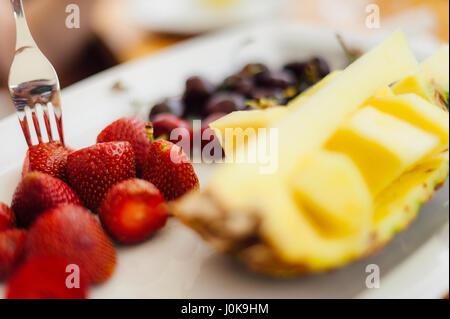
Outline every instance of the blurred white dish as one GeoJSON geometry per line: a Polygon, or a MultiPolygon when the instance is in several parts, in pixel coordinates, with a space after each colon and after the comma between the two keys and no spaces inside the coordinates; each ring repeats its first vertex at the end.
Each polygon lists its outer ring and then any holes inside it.
{"type": "MultiPolygon", "coordinates": [[[[449,245],[448,212],[449,190],[447,185],[432,200],[422,207],[419,217],[408,230],[400,234],[378,254],[333,272],[320,275],[306,276],[291,280],[270,278],[253,274],[224,256],[215,252],[192,231],[173,219],[153,238],[139,245],[118,248],[119,260],[118,268],[112,279],[103,285],[94,287],[91,291],[92,298],[441,298],[448,292],[449,274],[449,245]],[[367,275],[366,267],[372,263],[379,267],[381,276],[380,289],[367,289],[365,284],[367,275]]],[[[276,66],[291,60],[303,59],[315,55],[321,55],[330,62],[333,68],[341,68],[345,63],[345,58],[333,32],[303,26],[265,23],[259,26],[240,28],[196,39],[181,44],[156,55],[112,69],[77,84],[63,91],[66,140],[72,147],[79,148],[92,145],[101,129],[117,118],[132,114],[136,111],[131,102],[137,99],[149,101],[181,93],[187,76],[198,73],[214,80],[222,79],[247,62],[261,61],[276,66]],[[130,89],[126,92],[113,92],[111,88],[118,79],[130,89]]],[[[0,158],[0,200],[10,204],[13,191],[20,178],[20,168],[27,148],[15,115],[0,121],[0,131],[2,150],[0,158]]],[[[375,36],[370,38],[344,35],[349,44],[367,49],[382,39],[375,36]]],[[[411,38],[411,44],[420,60],[432,54],[436,47],[433,43],[416,42],[411,38]]],[[[195,165],[201,185],[206,185],[214,167],[210,165],[195,165]]],[[[0,298],[4,292],[4,286],[0,284],[0,298]]]]}
{"type": "Polygon", "coordinates": [[[257,19],[264,20],[274,17],[283,6],[285,0],[166,0],[162,1],[146,0],[129,0],[130,11],[134,21],[142,27],[148,30],[167,33],[184,34],[196,34],[246,22],[251,22],[257,19]]]}

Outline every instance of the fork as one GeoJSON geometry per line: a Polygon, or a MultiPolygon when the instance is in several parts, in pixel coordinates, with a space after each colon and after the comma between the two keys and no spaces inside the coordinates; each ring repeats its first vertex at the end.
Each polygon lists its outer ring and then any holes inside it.
{"type": "Polygon", "coordinates": [[[23,8],[22,0],[10,0],[13,8],[16,25],[16,43],[15,54],[10,71],[9,78],[9,90],[28,146],[32,146],[34,142],[42,143],[47,141],[52,142],[58,140],[64,145],[60,86],[57,74],[51,63],[38,48],[32,36],[27,23],[23,8]],[[33,139],[32,135],[33,129],[30,127],[34,127],[36,135],[33,139]],[[46,131],[41,130],[44,125],[46,131]]]}

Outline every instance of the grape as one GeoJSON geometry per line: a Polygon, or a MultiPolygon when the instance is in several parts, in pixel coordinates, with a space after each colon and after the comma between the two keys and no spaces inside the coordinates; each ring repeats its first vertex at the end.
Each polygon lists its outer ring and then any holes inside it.
{"type": "Polygon", "coordinates": [[[186,82],[186,87],[185,92],[183,96],[183,100],[185,105],[185,109],[184,116],[193,115],[201,115],[204,107],[206,103],[211,96],[215,90],[215,86],[207,80],[202,78],[198,76],[194,76],[189,78],[186,82]]]}
{"type": "Polygon", "coordinates": [[[246,105],[246,101],[243,96],[235,93],[218,93],[212,97],[207,104],[205,110],[205,114],[221,113],[225,113],[227,114],[236,111],[245,109],[246,105]]]}
{"type": "Polygon", "coordinates": [[[169,113],[173,114],[178,117],[182,116],[184,112],[184,106],[181,100],[177,98],[167,98],[154,105],[152,109],[151,110],[149,118],[151,122],[155,117],[157,115],[163,113],[169,113]]]}

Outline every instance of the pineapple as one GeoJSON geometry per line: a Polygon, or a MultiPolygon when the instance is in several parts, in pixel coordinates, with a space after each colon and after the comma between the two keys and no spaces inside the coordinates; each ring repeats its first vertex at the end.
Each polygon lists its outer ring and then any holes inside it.
{"type": "Polygon", "coordinates": [[[376,195],[413,165],[436,150],[439,144],[439,138],[404,121],[368,106],[362,109],[340,128],[336,134],[327,142],[326,149],[346,154],[353,159],[367,182],[372,193],[376,195]]]}
{"type": "Polygon", "coordinates": [[[392,88],[395,94],[399,94],[414,93],[427,100],[448,109],[449,89],[449,79],[448,75],[449,63],[449,45],[444,45],[438,52],[421,64],[418,71],[414,74],[409,76],[395,84],[392,88]]]}
{"type": "MultiPolygon", "coordinates": [[[[442,149],[443,137],[448,133],[442,113],[437,114],[416,101],[408,101],[391,111],[382,110],[383,101],[373,106],[367,103],[377,99],[394,99],[387,86],[415,72],[418,65],[401,33],[397,32],[383,43],[339,73],[332,80],[294,107],[288,107],[288,113],[277,120],[257,124],[277,129],[279,137],[279,168],[274,174],[260,174],[260,165],[251,163],[228,163],[218,168],[209,185],[199,192],[190,193],[171,204],[172,210],[179,219],[193,229],[218,250],[236,257],[254,271],[280,276],[288,276],[325,271],[343,266],[369,254],[388,242],[396,233],[410,224],[420,207],[446,179],[448,172],[448,149],[442,149]],[[358,138],[360,147],[367,148],[373,158],[359,159],[353,145],[358,138]],[[424,117],[420,122],[414,112],[422,112],[424,117]],[[346,131],[348,136],[338,136],[346,131]]],[[[256,149],[264,139],[258,134],[247,142],[248,150],[256,149]]]]}

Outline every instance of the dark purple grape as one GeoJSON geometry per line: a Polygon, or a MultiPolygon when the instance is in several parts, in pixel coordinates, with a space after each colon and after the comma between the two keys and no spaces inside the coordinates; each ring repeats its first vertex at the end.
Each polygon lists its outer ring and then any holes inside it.
{"type": "Polygon", "coordinates": [[[170,113],[178,117],[182,116],[184,112],[184,106],[182,102],[179,98],[167,98],[154,105],[150,113],[149,119],[152,121],[156,115],[163,113],[170,113]]]}
{"type": "Polygon", "coordinates": [[[313,57],[307,64],[305,70],[305,79],[311,83],[315,83],[330,73],[330,68],[328,64],[323,58],[319,57],[313,57]]]}
{"type": "Polygon", "coordinates": [[[221,113],[230,113],[234,111],[242,110],[246,108],[246,100],[242,95],[234,93],[218,93],[212,97],[208,102],[205,109],[206,114],[221,113]]]}
{"type": "Polygon", "coordinates": [[[267,66],[261,63],[251,63],[249,64],[248,64],[243,68],[239,74],[239,75],[250,78],[260,73],[265,72],[269,70],[267,66]]]}
{"type": "Polygon", "coordinates": [[[304,78],[305,70],[307,63],[305,62],[293,62],[285,65],[283,69],[287,71],[289,71],[298,79],[296,80],[300,80],[304,78]]]}
{"type": "Polygon", "coordinates": [[[253,89],[254,89],[254,85],[252,80],[250,78],[240,75],[233,75],[227,78],[226,78],[221,87],[222,90],[231,91],[241,94],[247,97],[250,97],[253,89]]]}
{"type": "Polygon", "coordinates": [[[185,92],[183,96],[183,100],[185,105],[185,110],[184,115],[201,115],[204,107],[206,103],[211,96],[215,90],[215,86],[207,80],[202,78],[198,76],[194,76],[189,78],[186,82],[186,87],[185,92]]]}
{"type": "Polygon", "coordinates": [[[266,71],[255,75],[255,80],[258,86],[265,87],[280,89],[285,89],[291,86],[295,85],[296,80],[292,73],[285,71],[266,71]]]}

